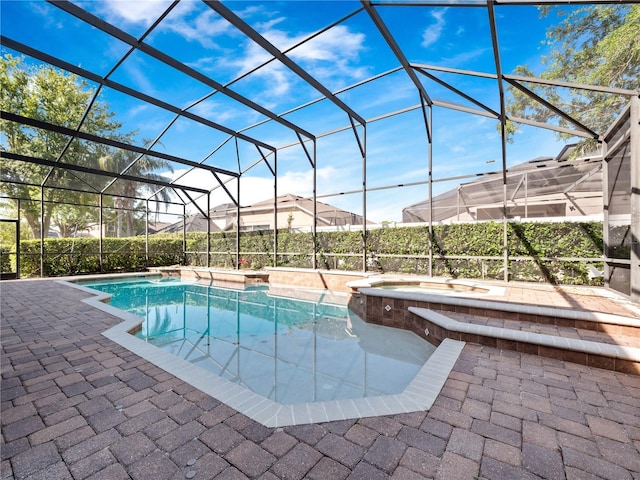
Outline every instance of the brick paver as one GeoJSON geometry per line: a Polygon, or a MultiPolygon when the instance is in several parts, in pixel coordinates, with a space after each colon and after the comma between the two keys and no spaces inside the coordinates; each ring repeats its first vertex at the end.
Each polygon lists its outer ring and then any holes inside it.
{"type": "MultiPolygon", "coordinates": [[[[106,339],[100,333],[120,321],[79,301],[89,295],[51,280],[1,282],[2,394],[1,479],[89,479],[93,480],[148,479],[181,479],[192,473],[194,479],[426,479],[640,479],[640,377],[622,374],[468,343],[431,411],[278,429],[266,428],[106,339]]],[[[568,296],[566,290],[556,303],[575,308],[593,307],[607,312],[606,302],[583,295],[568,296]]],[[[554,302],[547,288],[535,287],[532,297],[554,302]]],[[[509,300],[526,299],[527,288],[516,287],[509,300]]]]}

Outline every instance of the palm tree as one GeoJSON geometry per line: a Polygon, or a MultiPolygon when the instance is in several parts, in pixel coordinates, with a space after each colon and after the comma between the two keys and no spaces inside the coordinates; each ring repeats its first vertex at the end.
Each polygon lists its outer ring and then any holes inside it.
{"type": "MultiPolygon", "coordinates": [[[[151,183],[143,183],[122,179],[115,179],[103,190],[115,196],[117,235],[119,237],[135,235],[134,219],[136,200],[144,195],[157,197],[158,201],[165,203],[171,201],[170,189],[158,187],[151,183]]],[[[147,155],[139,155],[134,152],[118,149],[101,158],[100,164],[102,168],[106,170],[148,179],[152,181],[170,182],[170,178],[162,175],[162,173],[173,172],[173,167],[170,161],[147,155]]],[[[150,143],[146,139],[145,144],[150,143]]],[[[127,135],[129,140],[131,135],[127,135]]]]}

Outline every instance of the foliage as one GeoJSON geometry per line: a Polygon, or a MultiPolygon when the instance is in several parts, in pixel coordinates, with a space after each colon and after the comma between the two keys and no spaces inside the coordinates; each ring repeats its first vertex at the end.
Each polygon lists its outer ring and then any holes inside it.
{"type": "MultiPolygon", "coordinates": [[[[510,278],[516,280],[576,284],[595,284],[600,281],[589,278],[588,264],[575,258],[601,258],[603,247],[601,222],[569,223],[508,222],[507,237],[510,278]]],[[[504,273],[502,221],[448,225],[435,225],[433,229],[433,274],[438,276],[503,279],[504,273]]],[[[103,272],[144,270],[148,266],[162,266],[180,264],[206,266],[206,233],[189,233],[186,240],[187,256],[183,254],[182,236],[178,234],[153,235],[149,237],[149,262],[145,261],[145,237],[103,239],[103,272]]],[[[402,227],[370,230],[367,241],[367,269],[391,273],[427,274],[429,270],[429,230],[425,227],[402,227]]],[[[215,232],[210,235],[210,266],[216,268],[236,268],[238,257],[240,268],[257,270],[273,265],[273,231],[241,232],[240,253],[236,254],[236,232],[215,232]]],[[[45,239],[45,276],[53,276],[100,272],[98,239],[45,239]]],[[[317,232],[318,269],[362,270],[362,232],[317,232]]],[[[278,233],[278,266],[309,268],[313,265],[313,238],[311,233],[293,233],[283,230],[278,233]]],[[[21,276],[39,276],[40,241],[22,241],[21,276]]],[[[601,271],[603,262],[594,260],[593,265],[601,271]]]]}
{"type": "MultiPolygon", "coordinates": [[[[131,237],[129,238],[103,238],[103,272],[134,271],[144,271],[147,266],[163,266],[183,263],[182,239],[163,237],[149,239],[149,262],[146,261],[145,244],[145,237],[131,237]]],[[[48,277],[96,273],[100,272],[99,240],[86,238],[76,239],[65,238],[61,239],[46,238],[44,245],[44,276],[48,277]]],[[[40,240],[30,240],[21,242],[21,277],[37,276],[40,274],[40,240]]]]}
{"type": "MultiPolygon", "coordinates": [[[[524,257],[508,262],[511,278],[520,280],[583,284],[599,282],[589,278],[588,265],[583,262],[556,258],[598,258],[603,254],[602,222],[525,223],[508,223],[507,237],[509,257],[524,257]]],[[[472,278],[493,278],[501,280],[504,276],[503,247],[503,225],[500,221],[468,224],[435,225],[433,239],[434,258],[433,273],[440,276],[472,278]]],[[[367,269],[401,273],[426,274],[429,269],[429,233],[425,227],[379,228],[368,232],[367,269]]],[[[362,270],[362,232],[317,232],[318,269],[362,270]]],[[[278,266],[311,268],[312,263],[313,241],[310,233],[278,233],[278,266]]],[[[271,249],[273,231],[242,233],[240,247],[241,268],[259,269],[272,264],[271,249]]],[[[211,266],[230,267],[235,266],[235,234],[217,232],[211,235],[212,251],[227,252],[227,257],[220,255],[211,259],[211,266]]],[[[597,269],[602,269],[601,262],[593,262],[597,269]]]]}
{"type": "MultiPolygon", "coordinates": [[[[35,238],[41,238],[41,227],[46,237],[53,223],[63,236],[70,236],[74,231],[85,229],[97,221],[96,208],[87,205],[97,205],[96,193],[104,189],[111,195],[103,197],[108,201],[112,201],[115,208],[113,218],[105,218],[105,222],[115,222],[118,236],[130,236],[135,234],[135,198],[142,194],[155,195],[163,202],[170,200],[169,191],[151,185],[122,180],[111,182],[108,177],[93,176],[89,178],[81,173],[22,161],[3,159],[3,182],[0,190],[6,197],[23,200],[20,204],[21,214],[28,224],[35,238]],[[41,226],[40,203],[24,200],[40,198],[42,192],[44,200],[43,222],[41,226]]],[[[122,123],[115,120],[115,115],[100,97],[95,98],[95,89],[78,77],[49,66],[28,65],[23,58],[16,58],[8,54],[0,58],[0,109],[25,117],[127,143],[133,143],[136,132],[122,133],[122,123]]],[[[67,136],[47,130],[29,127],[3,118],[0,122],[0,132],[4,141],[0,149],[33,158],[66,163],[157,180],[169,181],[158,171],[172,171],[170,162],[154,157],[146,156],[88,141],[71,140],[67,136]]]]}
{"type": "Polygon", "coordinates": [[[16,252],[16,225],[12,222],[0,222],[0,272],[15,272],[16,255],[11,252],[16,252]]]}
{"type": "MultiPolygon", "coordinates": [[[[550,27],[547,31],[545,44],[552,48],[549,56],[542,59],[546,68],[539,77],[543,79],[554,80],[632,90],[639,90],[640,84],[640,5],[591,5],[569,10],[562,8],[541,7],[541,16],[547,16],[555,13],[561,19],[559,23],[550,27]]],[[[603,134],[628,103],[629,97],[579,89],[561,89],[547,85],[532,84],[527,87],[599,134],[603,134]]],[[[528,118],[545,123],[556,114],[510,85],[511,96],[507,109],[510,115],[528,118]]],[[[517,67],[514,73],[529,77],[536,76],[525,64],[517,67]]],[[[580,152],[593,151],[594,141],[581,142],[580,152]]],[[[558,118],[559,125],[574,128],[576,127],[564,118],[558,118]]],[[[510,134],[518,130],[516,125],[508,124],[510,134]]],[[[566,134],[558,134],[563,138],[571,137],[566,134]]]]}
{"type": "Polygon", "coordinates": [[[98,222],[98,208],[91,208],[68,205],[69,204],[57,204],[53,210],[51,216],[51,223],[56,226],[61,237],[65,238],[76,236],[87,230],[98,222]]]}
{"type": "Polygon", "coordinates": [[[11,272],[15,271],[12,265],[12,255],[9,253],[14,250],[3,245],[0,245],[0,272],[11,272]]]}
{"type": "MultiPolygon", "coordinates": [[[[114,199],[116,232],[118,237],[135,235],[136,231],[135,222],[143,218],[135,218],[136,201],[133,199],[143,193],[150,195],[156,195],[158,200],[167,207],[171,197],[168,189],[161,188],[151,184],[141,184],[127,180],[117,180],[107,189],[110,194],[115,195],[114,199]]],[[[169,161],[147,155],[140,156],[134,152],[114,149],[110,155],[99,158],[99,165],[101,169],[114,172],[123,172],[129,175],[146,178],[155,181],[169,181],[170,179],[157,173],[156,171],[173,172],[173,165],[169,161]]],[[[151,144],[151,140],[144,140],[145,145],[151,144]]]]}
{"type": "MultiPolygon", "coordinates": [[[[24,60],[7,54],[0,59],[0,105],[3,110],[37,120],[73,129],[77,129],[94,93],[87,84],[74,75],[63,73],[50,66],[37,66],[27,65],[24,60]]],[[[0,123],[0,131],[7,142],[0,147],[6,151],[36,158],[56,161],[64,150],[67,163],[86,164],[88,160],[98,158],[105,154],[105,147],[87,142],[70,142],[66,136],[54,132],[30,127],[3,119],[0,123]]],[[[79,176],[71,172],[30,163],[4,159],[3,164],[4,181],[2,185],[2,193],[11,198],[40,199],[40,185],[61,185],[67,187],[77,186],[80,182],[79,176]]],[[[89,110],[82,125],[83,130],[89,133],[115,137],[121,125],[112,119],[114,115],[103,102],[96,101],[89,110]]],[[[48,232],[55,203],[64,201],[85,204],[86,193],[48,188],[44,190],[44,231],[48,232]]],[[[40,205],[34,202],[21,202],[22,215],[27,221],[36,238],[40,238],[40,205]]]]}

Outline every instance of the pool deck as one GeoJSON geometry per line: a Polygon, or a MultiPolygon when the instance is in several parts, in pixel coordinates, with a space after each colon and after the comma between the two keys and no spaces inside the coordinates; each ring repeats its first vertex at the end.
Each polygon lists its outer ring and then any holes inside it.
{"type": "MultiPolygon", "coordinates": [[[[116,344],[101,334],[122,320],[82,302],[90,294],[52,280],[22,280],[0,282],[2,361],[1,423],[2,479],[197,479],[370,479],[384,478],[407,479],[640,479],[640,376],[614,372],[543,357],[467,343],[430,411],[276,428],[265,427],[116,344]]],[[[612,297],[592,295],[588,289],[510,284],[502,301],[588,310],[638,317],[639,307],[612,297]]]]}

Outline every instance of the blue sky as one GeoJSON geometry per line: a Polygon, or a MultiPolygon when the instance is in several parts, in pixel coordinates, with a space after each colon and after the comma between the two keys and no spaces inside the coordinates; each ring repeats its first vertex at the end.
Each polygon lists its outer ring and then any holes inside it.
{"type": "MultiPolygon", "coordinates": [[[[378,11],[410,62],[496,73],[486,8],[420,8],[378,7],[378,11]]],[[[182,1],[144,41],[224,85],[272,58],[269,54],[200,1],[182,1]]],[[[2,1],[2,34],[104,76],[129,49],[122,42],[75,19],[58,8],[42,1],[2,1]]],[[[362,11],[308,42],[287,52],[289,57],[333,92],[399,66],[398,62],[366,12],[362,11]]],[[[138,51],[126,59],[109,79],[153,96],[238,131],[264,120],[264,116],[219,92],[193,107],[194,102],[211,93],[211,88],[138,51]]],[[[501,153],[496,120],[434,106],[433,113],[433,160],[434,180],[500,169],[501,153]]],[[[372,189],[427,180],[427,144],[420,109],[367,124],[367,186],[372,189]]],[[[317,193],[321,196],[356,191],[362,188],[362,163],[355,137],[350,130],[327,136],[322,134],[350,125],[347,114],[327,100],[283,117],[317,136],[317,193]]],[[[242,1],[223,3],[280,50],[288,50],[313,33],[359,9],[359,1],[242,1]]],[[[496,8],[501,60],[505,73],[524,63],[539,74],[546,26],[557,17],[540,19],[535,6],[501,6],[496,8]]],[[[276,60],[229,86],[233,91],[278,114],[320,97],[316,90],[276,60]]],[[[336,96],[368,121],[380,115],[418,105],[420,99],[407,75],[401,71],[336,96]]],[[[237,158],[235,142],[226,143],[206,164],[232,170],[258,164],[242,176],[240,202],[245,206],[272,196],[273,178],[252,144],[239,141],[237,158]]],[[[110,0],[73,2],[138,39],[171,2],[110,0]]],[[[106,88],[100,98],[109,104],[126,131],[138,131],[136,142],[156,137],[169,123],[174,115],[106,88]]],[[[156,149],[199,162],[229,137],[183,118],[170,127],[156,149]]],[[[373,191],[367,197],[367,217],[374,221],[401,221],[402,208],[427,198],[427,185],[373,191]]],[[[312,195],[312,170],[300,146],[291,146],[278,152],[278,194],[312,195]]],[[[541,156],[555,156],[563,146],[552,132],[526,127],[507,148],[509,166],[541,156]]],[[[437,76],[499,111],[497,82],[447,73],[437,76]]],[[[289,129],[272,121],[243,132],[277,148],[295,143],[296,135],[289,129]]],[[[419,74],[431,98],[471,107],[470,103],[419,74]]],[[[364,206],[361,193],[330,196],[321,200],[360,214],[364,206]]],[[[180,183],[207,188],[215,187],[216,181],[208,172],[198,171],[181,178],[180,183]]],[[[211,198],[211,206],[230,201],[219,187],[211,198]]],[[[434,194],[453,187],[457,182],[436,182],[434,194]]],[[[185,172],[176,169],[174,179],[185,172]]],[[[228,188],[236,192],[233,181],[228,188]]]]}

